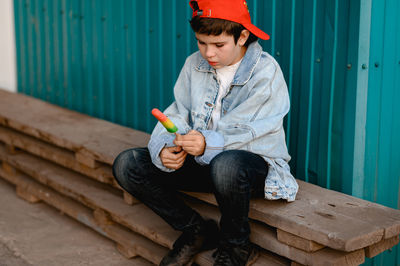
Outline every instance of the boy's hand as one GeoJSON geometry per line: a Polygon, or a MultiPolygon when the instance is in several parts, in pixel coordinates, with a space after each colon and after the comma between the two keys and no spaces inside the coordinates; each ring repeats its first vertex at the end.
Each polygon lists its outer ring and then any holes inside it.
{"type": "Polygon", "coordinates": [[[198,156],[203,154],[206,146],[205,138],[204,137],[200,132],[195,130],[191,130],[185,135],[181,135],[177,133],[176,132],[176,137],[174,141],[174,145],[181,146],[184,151],[194,156],[198,156]]]}
{"type": "Polygon", "coordinates": [[[161,150],[160,155],[161,160],[164,166],[168,168],[177,170],[177,169],[181,168],[184,163],[185,159],[186,159],[187,153],[186,151],[182,150],[182,147],[177,146],[175,147],[166,147],[161,150]]]}

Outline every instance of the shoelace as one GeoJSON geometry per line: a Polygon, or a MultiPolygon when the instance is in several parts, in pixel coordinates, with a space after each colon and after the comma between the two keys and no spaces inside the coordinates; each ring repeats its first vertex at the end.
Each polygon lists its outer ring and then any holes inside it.
{"type": "Polygon", "coordinates": [[[176,246],[174,249],[175,252],[174,253],[179,256],[185,253],[186,251],[186,250],[190,249],[190,246],[193,245],[194,241],[194,235],[185,235],[184,239],[183,237],[181,244],[180,242],[177,248],[176,246]],[[182,244],[182,242],[184,243],[186,244],[182,244]]]}
{"type": "Polygon", "coordinates": [[[230,265],[231,263],[231,257],[230,250],[227,246],[223,245],[219,247],[218,247],[217,251],[214,252],[213,257],[215,257],[215,264],[218,265],[230,265]]]}

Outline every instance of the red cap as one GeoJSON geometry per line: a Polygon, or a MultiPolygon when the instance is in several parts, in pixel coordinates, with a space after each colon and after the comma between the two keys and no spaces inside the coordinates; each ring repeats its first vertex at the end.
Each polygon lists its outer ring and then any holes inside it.
{"type": "Polygon", "coordinates": [[[239,23],[252,33],[261,39],[268,40],[270,36],[255,26],[251,23],[251,19],[246,0],[190,0],[190,5],[193,10],[193,14],[192,17],[198,16],[202,17],[215,18],[227,20],[239,23]]]}

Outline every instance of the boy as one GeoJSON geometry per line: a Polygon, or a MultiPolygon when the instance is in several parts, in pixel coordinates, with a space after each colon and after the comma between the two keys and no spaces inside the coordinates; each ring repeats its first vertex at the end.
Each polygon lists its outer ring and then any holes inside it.
{"type": "Polygon", "coordinates": [[[217,247],[214,265],[250,265],[257,258],[257,253],[249,240],[250,231],[248,215],[250,198],[263,195],[268,199],[283,199],[293,201],[299,187],[291,174],[287,163],[290,159],[286,148],[283,119],[289,110],[289,101],[286,84],[278,64],[271,56],[262,51],[256,39],[269,39],[268,35],[250,23],[246,0],[193,0],[189,2],[193,10],[193,16],[190,22],[198,43],[199,51],[188,57],[174,88],[175,102],[164,111],[179,129],[179,134],[169,134],[159,122],[153,132],[147,148],[131,149],[120,154],[115,161],[113,167],[114,176],[122,187],[149,207],[175,229],[183,232],[159,265],[185,265],[199,252],[217,247]],[[221,213],[220,230],[214,221],[204,219],[196,212],[185,204],[178,194],[178,190],[210,192],[214,193],[221,213]]]}

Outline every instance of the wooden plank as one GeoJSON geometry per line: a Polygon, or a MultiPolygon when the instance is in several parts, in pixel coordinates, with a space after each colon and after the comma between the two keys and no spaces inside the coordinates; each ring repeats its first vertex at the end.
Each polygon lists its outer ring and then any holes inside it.
{"type": "MultiPolygon", "coordinates": [[[[273,266],[289,266],[290,264],[290,260],[289,260],[278,255],[277,255],[265,250],[261,250],[259,256],[256,261],[251,265],[254,266],[266,266],[264,265],[273,266]]],[[[214,259],[212,255],[215,251],[216,250],[208,250],[210,251],[206,251],[199,254],[194,258],[194,262],[199,265],[213,265],[214,261],[214,259]]]]}
{"type": "Polygon", "coordinates": [[[92,211],[86,207],[67,197],[63,196],[55,191],[33,180],[29,177],[20,173],[14,176],[10,176],[0,168],[0,177],[16,185],[27,189],[28,192],[54,207],[83,224],[93,229],[102,235],[116,242],[125,250],[135,250],[138,255],[153,263],[158,264],[161,260],[168,250],[141,236],[118,225],[113,223],[103,224],[99,224],[92,215],[92,211]]]}
{"type": "Polygon", "coordinates": [[[152,213],[152,211],[140,204],[131,209],[127,204],[122,204],[122,199],[111,193],[104,193],[104,188],[100,187],[95,181],[88,180],[76,173],[35,157],[22,153],[15,155],[10,155],[0,151],[0,158],[4,159],[15,164],[15,166],[44,183],[50,185],[55,189],[71,197],[79,200],[92,208],[96,208],[100,206],[111,214],[113,219],[119,223],[135,231],[164,246],[171,248],[173,243],[177,236],[176,232],[172,231],[166,223],[152,213]],[[120,204],[115,204],[118,200],[120,204]]]}
{"type": "Polygon", "coordinates": [[[123,195],[124,200],[127,204],[132,205],[140,202],[134,197],[130,194],[128,192],[124,191],[123,194],[123,195]]]}
{"type": "Polygon", "coordinates": [[[271,252],[267,251],[263,251],[260,255],[258,259],[251,265],[254,266],[262,266],[269,265],[282,266],[286,266],[290,265],[290,260],[289,260],[271,252]]]}
{"type": "Polygon", "coordinates": [[[11,154],[15,154],[19,151],[18,150],[15,146],[7,144],[6,145],[6,151],[11,154]]]}
{"type": "Polygon", "coordinates": [[[166,247],[171,248],[174,241],[179,236],[179,232],[174,231],[169,225],[156,215],[152,211],[142,204],[138,204],[131,206],[125,203],[122,197],[111,192],[109,187],[87,178],[77,173],[44,160],[25,153],[21,153],[16,155],[10,155],[5,153],[3,148],[0,147],[0,160],[6,161],[16,168],[30,176],[41,183],[49,186],[60,193],[78,201],[92,209],[100,208],[108,212],[114,221],[138,233],[143,235],[157,243],[166,247]]]}
{"type": "Polygon", "coordinates": [[[365,248],[365,251],[366,257],[370,258],[374,257],[379,254],[386,250],[387,250],[393,247],[399,243],[399,236],[397,236],[387,239],[385,239],[380,242],[365,248]]]}
{"type": "Polygon", "coordinates": [[[15,175],[17,171],[14,167],[7,162],[6,161],[2,161],[2,167],[4,171],[11,175],[15,175]]]}
{"type": "MultiPolygon", "coordinates": [[[[33,175],[35,179],[53,188],[63,194],[84,204],[95,210],[95,215],[96,225],[105,233],[120,243],[123,241],[118,239],[118,235],[124,235],[124,232],[116,235],[111,232],[108,228],[123,225],[158,243],[171,248],[174,241],[179,236],[179,232],[175,231],[160,218],[143,204],[139,204],[132,206],[126,204],[118,197],[109,193],[102,188],[95,185],[94,181],[82,177],[76,178],[63,169],[50,163],[34,157],[30,155],[22,153],[14,156],[9,155],[6,159],[10,159],[10,163],[15,163],[20,170],[33,175]],[[40,171],[40,169],[47,169],[44,171],[40,171]],[[37,172],[41,173],[40,178],[37,172]]],[[[271,257],[278,261],[279,257],[270,256],[266,254],[263,259],[271,257]]],[[[0,158],[5,159],[2,154],[0,148],[0,158]]],[[[133,254],[132,250],[125,254],[133,254]]],[[[199,260],[204,262],[204,258],[199,260]]]]}
{"type": "Polygon", "coordinates": [[[95,169],[101,166],[101,163],[97,162],[94,158],[92,158],[90,153],[87,153],[83,152],[80,150],[75,153],[75,159],[80,163],[90,168],[95,169]]]}
{"type": "Polygon", "coordinates": [[[384,231],[384,238],[391,238],[400,234],[400,210],[393,209],[379,204],[361,199],[342,193],[331,190],[328,190],[318,186],[302,181],[298,181],[301,191],[301,199],[316,205],[322,210],[330,212],[340,213],[347,216],[356,217],[361,220],[371,224],[380,226],[384,231]]]}
{"type": "Polygon", "coordinates": [[[287,232],[277,229],[277,239],[281,242],[293,247],[300,249],[307,252],[314,252],[321,249],[325,247],[325,246],[319,244],[311,240],[308,240],[297,236],[287,232]]]}
{"type": "Polygon", "coordinates": [[[26,188],[20,187],[22,186],[17,186],[16,188],[16,192],[17,196],[31,203],[36,203],[41,201],[40,198],[37,197],[27,191],[26,188]]]}
{"type": "MultiPolygon", "coordinates": [[[[334,265],[338,266],[357,265],[362,264],[365,260],[365,254],[363,249],[357,250],[358,251],[346,252],[340,251],[328,248],[324,248],[313,253],[307,252],[285,244],[277,240],[276,231],[275,229],[266,225],[262,225],[257,222],[252,222],[250,223],[252,234],[251,232],[250,240],[254,243],[265,249],[299,263],[306,265],[334,265]]],[[[198,211],[201,215],[215,220],[219,220],[219,210],[213,206],[202,204],[195,201],[187,200],[188,204],[193,208],[198,211]]]]}
{"type": "Polygon", "coordinates": [[[133,238],[131,236],[133,232],[116,223],[107,224],[100,224],[99,226],[116,241],[119,243],[119,249],[126,257],[130,258],[134,256],[139,255],[154,263],[155,264],[159,264],[161,260],[165,255],[168,251],[168,249],[159,245],[155,244],[154,242],[150,241],[142,236],[135,234],[136,238],[133,243],[132,240],[133,238]]]}
{"type": "Polygon", "coordinates": [[[0,127],[0,141],[8,145],[11,145],[35,155],[63,166],[85,175],[106,184],[110,184],[116,187],[121,188],[116,184],[110,167],[106,165],[102,165],[96,169],[85,166],[75,160],[74,153],[68,150],[50,144],[33,137],[26,135],[14,130],[1,126],[0,127]]]}
{"type": "Polygon", "coordinates": [[[56,106],[29,96],[8,92],[0,89],[0,124],[4,126],[12,128],[45,141],[75,152],[84,149],[90,152],[95,160],[111,165],[115,156],[124,150],[133,147],[141,147],[146,146],[149,139],[149,134],[118,125],[70,110],[56,106]]]}
{"type": "MultiPolygon", "coordinates": [[[[311,192],[305,192],[300,188],[296,201],[290,203],[281,200],[277,201],[270,201],[262,199],[255,199],[251,201],[250,208],[249,217],[298,236],[338,250],[347,251],[351,251],[360,249],[381,241],[384,235],[385,230],[380,223],[374,224],[369,221],[364,221],[355,216],[352,216],[331,210],[326,210],[326,208],[318,204],[320,196],[313,198],[311,192]],[[308,193],[308,196],[303,195],[308,193]],[[346,226],[341,226],[346,223],[346,226]]],[[[214,197],[210,194],[206,193],[188,192],[186,194],[215,205],[217,204],[214,197]]],[[[386,228],[394,224],[397,226],[397,220],[394,221],[389,215],[385,215],[387,219],[386,228]]],[[[399,211],[382,206],[383,209],[387,209],[389,214],[393,212],[395,216],[399,211]]],[[[322,191],[329,191],[323,188],[318,188],[322,191]]],[[[348,201],[354,197],[349,196],[348,201]]],[[[366,205],[362,208],[369,208],[366,205]]]]}
{"type": "Polygon", "coordinates": [[[306,265],[302,264],[295,262],[292,261],[290,266],[304,266],[306,265]]]}

